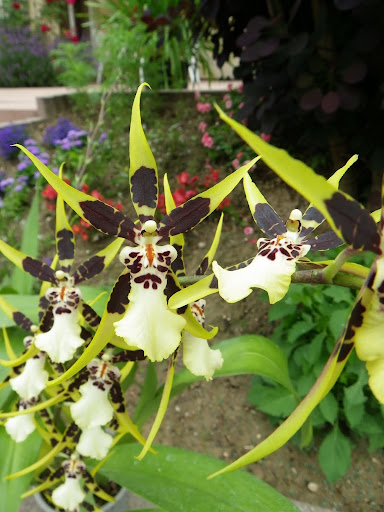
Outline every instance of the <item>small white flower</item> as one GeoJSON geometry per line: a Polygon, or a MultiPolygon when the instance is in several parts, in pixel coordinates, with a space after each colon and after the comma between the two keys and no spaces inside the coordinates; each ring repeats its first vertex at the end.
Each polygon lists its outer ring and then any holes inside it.
{"type": "Polygon", "coordinates": [[[58,363],[62,363],[72,359],[77,349],[84,344],[84,340],[80,336],[81,328],[79,324],[79,317],[78,310],[76,309],[67,313],[54,314],[54,322],[50,331],[37,334],[35,340],[35,346],[40,350],[46,352],[52,361],[58,363]]]}
{"type": "Polygon", "coordinates": [[[27,361],[21,374],[9,380],[10,385],[15,392],[21,397],[28,400],[38,395],[45,388],[48,378],[48,372],[44,369],[45,359],[46,359],[44,354],[41,353],[27,361]]]}
{"type": "Polygon", "coordinates": [[[72,512],[76,511],[78,506],[82,503],[86,495],[82,488],[78,479],[71,477],[66,477],[65,482],[56,488],[52,493],[52,500],[55,505],[62,508],[67,512],[72,512]]]}
{"type": "Polygon", "coordinates": [[[75,449],[83,456],[90,457],[101,460],[101,459],[105,458],[111,446],[113,441],[113,437],[109,434],[105,432],[100,426],[97,426],[92,428],[86,429],[82,431],[79,441],[75,449]]]}
{"type": "Polygon", "coordinates": [[[5,428],[7,432],[15,442],[19,443],[24,441],[35,429],[34,417],[33,413],[29,413],[31,414],[27,414],[13,417],[8,419],[5,424],[5,428]]]}
{"type": "Polygon", "coordinates": [[[113,408],[109,401],[108,395],[109,387],[105,390],[100,389],[95,383],[88,381],[79,388],[81,394],[81,398],[70,406],[70,411],[73,419],[78,426],[83,430],[88,429],[107,424],[113,418],[113,408]]]}

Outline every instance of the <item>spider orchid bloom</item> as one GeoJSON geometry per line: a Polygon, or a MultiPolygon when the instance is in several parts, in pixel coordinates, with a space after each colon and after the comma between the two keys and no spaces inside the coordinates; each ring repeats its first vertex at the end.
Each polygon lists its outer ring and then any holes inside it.
{"type": "Polygon", "coordinates": [[[81,485],[80,480],[85,473],[86,467],[84,463],[75,457],[71,457],[71,459],[63,462],[62,467],[64,471],[65,482],[57,487],[52,493],[52,500],[55,505],[63,509],[67,512],[76,512],[80,504],[84,501],[86,494],[83,490],[81,485]]]}
{"type": "MultiPolygon", "coordinates": [[[[198,338],[187,332],[184,332],[182,340],[183,352],[183,363],[191,373],[197,376],[204,376],[207,381],[212,379],[215,371],[221,368],[223,364],[223,358],[220,350],[210,348],[206,339],[198,338]]],[[[204,326],[204,309],[206,302],[203,298],[191,304],[191,309],[193,314],[200,324],[204,326]]]]}
{"type": "Polygon", "coordinates": [[[62,363],[72,359],[77,349],[84,344],[85,340],[80,336],[81,330],[78,308],[81,298],[81,291],[73,286],[73,279],[67,274],[60,270],[55,273],[59,287],[50,287],[46,292],[45,297],[52,308],[53,318],[53,326],[49,331],[37,334],[35,338],[35,346],[39,349],[47,353],[50,359],[56,363],[62,363]]]}
{"type": "Polygon", "coordinates": [[[81,434],[78,444],[76,445],[76,449],[82,456],[87,457],[91,457],[100,460],[105,458],[109,451],[113,442],[113,437],[102,429],[101,426],[95,426],[95,427],[84,429],[81,434]]]}
{"type": "MultiPolygon", "coordinates": [[[[45,353],[40,352],[28,360],[27,360],[21,374],[9,380],[9,383],[12,389],[23,399],[29,400],[38,395],[46,386],[48,379],[48,372],[44,368],[46,357],[45,353]]],[[[23,341],[26,348],[29,348],[35,339],[31,336],[27,336],[23,341]]]]}
{"type": "Polygon", "coordinates": [[[77,190],[62,181],[31,153],[22,146],[18,146],[31,160],[51,185],[79,216],[104,233],[124,238],[132,245],[122,250],[121,259],[126,266],[113,289],[99,328],[86,353],[66,372],[51,384],[56,384],[72,376],[96,356],[113,337],[111,328],[114,324],[117,335],[125,340],[122,348],[143,350],[150,360],[160,361],[172,355],[180,344],[183,329],[201,337],[209,338],[214,335],[204,330],[189,311],[171,311],[166,301],[178,289],[170,268],[176,256],[175,252],[167,243],[168,239],[193,228],[214,211],[219,204],[233,189],[254,164],[255,160],[242,167],[211,188],[192,198],[182,205],[174,209],[157,223],[154,218],[158,202],[158,178],[156,162],[147,141],[141,124],[140,101],[142,90],[146,84],[142,84],[139,88],[133,103],[129,145],[130,159],[129,175],[131,198],[139,220],[137,224],[120,211],[93,197],[77,190]]]}
{"type": "MultiPolygon", "coordinates": [[[[36,427],[34,421],[34,413],[25,414],[9,418],[5,423],[5,428],[7,432],[16,443],[22,442],[34,431],[36,427]]],[[[38,401],[37,396],[29,400],[21,399],[18,408],[20,412],[34,406],[38,401]]]]}
{"type": "Polygon", "coordinates": [[[89,378],[87,382],[80,386],[79,390],[82,396],[79,400],[70,406],[70,410],[73,420],[82,430],[91,429],[100,426],[105,425],[110,422],[113,416],[114,410],[109,400],[109,391],[114,383],[118,381],[120,377],[120,373],[117,367],[112,365],[105,361],[98,360],[94,360],[88,364],[89,378]]]}

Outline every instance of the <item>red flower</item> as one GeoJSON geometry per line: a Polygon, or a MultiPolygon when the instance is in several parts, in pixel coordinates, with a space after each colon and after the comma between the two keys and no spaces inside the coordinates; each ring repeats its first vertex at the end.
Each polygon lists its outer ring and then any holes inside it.
{"type": "Polygon", "coordinates": [[[231,200],[229,198],[225,198],[219,205],[217,208],[217,209],[221,209],[229,206],[231,202],[231,200]]]}
{"type": "Polygon", "coordinates": [[[50,31],[51,29],[48,25],[44,24],[42,24],[40,28],[41,32],[44,33],[50,31]]]}
{"type": "Polygon", "coordinates": [[[84,193],[88,193],[89,189],[89,186],[85,184],[83,184],[81,190],[84,193]]]}
{"type": "Polygon", "coordinates": [[[76,0],[66,0],[67,5],[68,4],[73,5],[76,3],[76,0]]]}
{"type": "Polygon", "coordinates": [[[104,198],[103,197],[98,190],[93,190],[90,195],[93,197],[102,201],[104,201],[104,198]]]}
{"type": "Polygon", "coordinates": [[[177,176],[177,180],[179,183],[180,184],[188,184],[189,182],[189,173],[185,171],[184,171],[177,176]]]}
{"type": "Polygon", "coordinates": [[[50,200],[54,200],[57,196],[57,194],[56,190],[50,185],[48,183],[42,192],[42,196],[46,199],[50,200]]]}
{"type": "Polygon", "coordinates": [[[261,133],[260,137],[265,141],[268,142],[270,142],[272,136],[270,135],[272,134],[261,133]]]}
{"type": "Polygon", "coordinates": [[[14,2],[13,1],[12,6],[15,10],[19,10],[21,7],[19,2],[14,2]]]}
{"type": "Polygon", "coordinates": [[[76,35],[75,35],[71,37],[72,42],[77,43],[79,42],[79,37],[76,35]]]}

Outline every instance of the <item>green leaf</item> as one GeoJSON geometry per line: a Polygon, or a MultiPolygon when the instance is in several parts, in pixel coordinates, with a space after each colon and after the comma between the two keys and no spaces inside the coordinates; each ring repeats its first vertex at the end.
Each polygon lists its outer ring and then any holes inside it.
{"type": "Polygon", "coordinates": [[[33,473],[28,474],[16,479],[5,481],[2,479],[6,476],[28,466],[37,460],[42,440],[36,431],[31,434],[26,440],[21,443],[15,443],[6,432],[3,427],[0,431],[0,451],[1,455],[0,474],[0,512],[17,512],[21,502],[20,495],[27,491],[33,477],[33,473]]]}
{"type": "Polygon", "coordinates": [[[288,334],[287,338],[290,343],[294,342],[300,337],[309,332],[313,327],[313,322],[303,321],[299,321],[292,326],[289,331],[288,334]]]}
{"type": "Polygon", "coordinates": [[[148,361],[146,376],[135,411],[133,419],[135,422],[137,417],[139,418],[144,407],[146,403],[153,400],[156,395],[157,387],[157,377],[156,366],[153,362],[148,361]]]}
{"type": "Polygon", "coordinates": [[[259,410],[265,413],[279,418],[282,417],[287,417],[294,409],[297,403],[291,392],[279,386],[272,387],[264,385],[259,387],[259,390],[253,386],[247,398],[259,410]]]}
{"type": "MultiPolygon", "coordinates": [[[[281,349],[274,343],[270,340],[262,336],[256,335],[245,335],[235,338],[231,338],[215,344],[213,348],[220,349],[224,360],[223,367],[215,372],[214,378],[248,374],[254,374],[269,378],[286,388],[292,393],[296,393],[290,380],[286,357],[281,349]]],[[[199,377],[192,374],[185,368],[175,374],[171,396],[172,397],[176,396],[194,382],[205,379],[203,377],[199,377]]],[[[146,403],[141,412],[136,418],[137,423],[142,424],[157,409],[162,393],[162,387],[158,389],[154,399],[146,403]]]]}
{"type": "Polygon", "coordinates": [[[176,512],[196,511],[203,512],[297,512],[298,510],[293,504],[271,487],[247,472],[241,471],[207,481],[207,475],[220,469],[225,466],[224,462],[207,456],[173,447],[155,446],[158,455],[149,454],[140,462],[133,460],[140,450],[139,445],[129,444],[119,445],[115,452],[100,469],[99,473],[114,481],[162,508],[176,512]]]}
{"type": "Polygon", "coordinates": [[[345,308],[347,309],[336,310],[330,315],[329,320],[328,326],[331,333],[335,340],[339,337],[345,325],[350,314],[350,308],[345,308]]]}
{"type": "MultiPolygon", "coordinates": [[[[27,254],[32,258],[36,258],[38,254],[39,215],[39,201],[40,191],[39,187],[36,187],[35,194],[26,221],[23,232],[21,247],[21,252],[27,254]]],[[[18,268],[15,268],[11,277],[11,283],[13,288],[21,294],[31,294],[34,282],[36,282],[36,278],[18,268]]]]}
{"type": "Polygon", "coordinates": [[[326,437],[322,443],[319,450],[319,463],[327,478],[332,483],[333,483],[343,476],[351,464],[351,445],[349,441],[340,431],[337,424],[326,437]]]}
{"type": "Polygon", "coordinates": [[[319,404],[319,408],[324,417],[329,423],[334,424],[337,418],[338,414],[338,402],[331,391],[319,404]]]}
{"type": "Polygon", "coordinates": [[[279,301],[270,308],[268,315],[268,320],[272,322],[272,321],[276,321],[285,318],[285,317],[294,314],[297,309],[297,305],[295,304],[289,304],[285,302],[281,301],[279,301]]]}

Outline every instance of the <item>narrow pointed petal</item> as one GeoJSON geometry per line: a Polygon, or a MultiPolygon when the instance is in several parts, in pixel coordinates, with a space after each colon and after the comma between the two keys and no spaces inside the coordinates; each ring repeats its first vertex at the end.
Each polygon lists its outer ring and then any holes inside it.
{"type": "MultiPolygon", "coordinates": [[[[176,276],[185,275],[185,268],[183,254],[185,241],[184,236],[181,232],[180,234],[170,237],[170,244],[175,248],[177,252],[177,256],[173,262],[171,266],[172,270],[176,276]]],[[[168,216],[176,207],[169,185],[167,174],[165,174],[163,183],[164,187],[165,202],[166,210],[168,216]]]]}
{"type": "Polygon", "coordinates": [[[16,354],[13,350],[7,331],[5,327],[2,328],[2,329],[4,341],[7,357],[8,357],[10,361],[17,359],[17,355],[16,354]]]}
{"type": "Polygon", "coordinates": [[[222,229],[224,214],[221,214],[219,222],[217,226],[213,241],[207,253],[200,264],[195,273],[197,275],[204,275],[209,267],[210,267],[214,258],[220,241],[220,237],[222,229]]]}
{"type": "Polygon", "coordinates": [[[65,482],[56,488],[52,493],[52,500],[55,505],[64,509],[71,512],[77,510],[79,505],[81,504],[86,496],[86,493],[82,489],[79,480],[76,478],[66,478],[65,482]]]}
{"type": "Polygon", "coordinates": [[[46,401],[37,403],[37,404],[26,409],[15,411],[4,413],[0,411],[0,419],[5,418],[11,418],[16,416],[20,416],[31,413],[34,413],[42,410],[57,404],[65,400],[68,396],[63,392],[50,398],[46,401]]]}
{"type": "Polygon", "coordinates": [[[320,234],[305,241],[305,243],[311,246],[311,251],[322,251],[338,247],[344,244],[344,241],[337,236],[333,231],[328,232],[320,234]]]}
{"type": "Polygon", "coordinates": [[[54,271],[46,264],[36,259],[30,257],[24,254],[10,246],[6,243],[0,239],[0,250],[4,255],[7,258],[13,263],[20,269],[39,279],[44,281],[48,281],[52,283],[56,283],[56,279],[54,271]]]}
{"type": "Polygon", "coordinates": [[[313,204],[328,221],[333,229],[347,244],[356,249],[369,250],[376,253],[380,253],[380,237],[374,221],[367,210],[359,203],[351,197],[343,192],[339,191],[323,177],[315,173],[312,169],[302,162],[293,158],[285,151],[269,144],[253,133],[243,125],[230,118],[220,109],[216,107],[221,118],[228,124],[257,152],[276,174],[313,204]]]}
{"type": "Polygon", "coordinates": [[[69,272],[73,263],[75,247],[75,243],[74,234],[66,216],[63,199],[58,194],[56,202],[56,249],[61,269],[65,272],[69,272]]]}
{"type": "Polygon", "coordinates": [[[87,324],[94,329],[95,329],[99,326],[101,319],[99,316],[88,303],[81,302],[79,306],[79,311],[81,315],[84,319],[87,324]]]}
{"type": "Polygon", "coordinates": [[[78,444],[76,445],[76,449],[82,456],[86,457],[90,457],[101,460],[107,456],[108,452],[112,446],[113,438],[110,434],[106,433],[100,426],[97,426],[92,428],[83,430],[80,437],[78,444]]]}
{"type": "Polygon", "coordinates": [[[218,327],[212,327],[210,331],[208,331],[201,325],[192,312],[189,306],[183,316],[186,321],[185,330],[193,336],[199,338],[206,339],[211,339],[216,335],[218,331],[218,327]]]}
{"type": "Polygon", "coordinates": [[[257,161],[259,156],[247,164],[241,167],[223,180],[209,189],[193,197],[182,205],[173,210],[170,214],[163,218],[160,224],[159,235],[165,237],[174,236],[180,233],[184,233],[193,228],[214,211],[224,198],[230,193],[257,161]]]}
{"type": "Polygon", "coordinates": [[[7,360],[0,360],[1,365],[7,367],[14,367],[19,366],[24,363],[30,358],[35,356],[39,351],[35,346],[34,343],[29,349],[20,356],[17,358],[9,361],[7,360]]]}
{"type": "Polygon", "coordinates": [[[253,288],[260,288],[268,292],[270,303],[272,304],[282,299],[288,291],[291,281],[291,277],[296,268],[296,262],[299,258],[304,256],[310,249],[309,245],[293,244],[285,239],[275,239],[270,241],[265,239],[259,239],[259,251],[257,255],[249,265],[234,271],[226,270],[215,262],[211,265],[218,280],[219,293],[224,300],[231,303],[239,301],[246,297],[251,293],[253,288]]]}
{"type": "Polygon", "coordinates": [[[164,385],[163,391],[159,407],[154,422],[152,426],[146,442],[140,454],[136,458],[141,461],[150,449],[153,442],[159,430],[165,415],[168,405],[170,398],[170,394],[172,389],[172,385],[174,376],[175,364],[177,355],[175,355],[169,363],[168,371],[164,385]]]}
{"type": "Polygon", "coordinates": [[[169,310],[167,305],[166,298],[161,288],[155,289],[146,289],[142,286],[132,286],[129,297],[130,303],[124,318],[115,323],[115,331],[117,335],[123,337],[127,344],[137,348],[143,350],[145,355],[152,361],[161,361],[167,358],[176,350],[180,343],[181,339],[181,332],[185,325],[186,321],[179,315],[169,310]]]}
{"type": "Polygon", "coordinates": [[[250,177],[249,174],[246,174],[243,181],[247,200],[250,210],[257,225],[263,232],[272,238],[282,235],[287,231],[285,224],[280,217],[269,204],[250,177]]]}
{"type": "Polygon", "coordinates": [[[118,210],[107,204],[68,185],[52,172],[38,159],[34,155],[21,145],[15,145],[27,155],[52,187],[58,192],[64,200],[82,219],[87,221],[103,233],[128,239],[134,241],[136,230],[134,223],[126,216],[118,210]]]}
{"type": "Polygon", "coordinates": [[[158,180],[156,163],[144,133],[141,122],[140,105],[141,94],[144,87],[149,85],[143,82],[139,87],[134,100],[132,111],[129,142],[130,168],[129,172],[130,182],[131,196],[134,207],[141,222],[153,218],[157,206],[158,198],[158,180]]]}
{"type": "Polygon", "coordinates": [[[79,322],[78,310],[76,309],[70,313],[54,314],[54,323],[51,330],[47,332],[37,334],[35,338],[35,346],[39,349],[47,353],[49,357],[53,362],[62,363],[72,359],[77,349],[84,344],[84,340],[80,337],[81,329],[79,322]]]}
{"type": "MultiPolygon", "coordinates": [[[[315,208],[313,204],[310,204],[304,213],[302,220],[301,238],[305,238],[309,236],[311,232],[315,230],[318,226],[322,224],[325,219],[323,215],[315,208]]],[[[338,188],[340,180],[344,175],[349,168],[357,161],[358,157],[357,155],[352,156],[345,165],[334,173],[327,181],[336,188],[338,188]]]]}
{"type": "Polygon", "coordinates": [[[29,332],[33,323],[30,319],[23,314],[10,304],[0,295],[0,307],[6,315],[9,318],[15,322],[19,326],[23,329],[29,332]]]}
{"type": "Polygon", "coordinates": [[[186,332],[183,335],[183,363],[191,373],[197,376],[204,376],[206,380],[212,380],[215,371],[221,368],[223,363],[223,358],[219,349],[211,349],[208,344],[207,340],[193,336],[186,332]]]}
{"type": "Polygon", "coordinates": [[[101,273],[111,262],[116,255],[125,239],[121,238],[116,238],[109,246],[87,260],[80,265],[73,274],[74,280],[75,285],[91,278],[101,273]]]}
{"type": "Polygon", "coordinates": [[[51,460],[62,451],[65,446],[64,443],[58,443],[53,449],[33,464],[19,471],[6,476],[3,480],[11,480],[15,479],[42,468],[46,467],[51,460]]]}
{"type": "Polygon", "coordinates": [[[173,295],[168,301],[168,305],[171,309],[176,310],[186,305],[194,302],[199,299],[207,296],[217,292],[218,288],[217,278],[212,274],[195,283],[184,288],[178,292],[173,295]]]}

